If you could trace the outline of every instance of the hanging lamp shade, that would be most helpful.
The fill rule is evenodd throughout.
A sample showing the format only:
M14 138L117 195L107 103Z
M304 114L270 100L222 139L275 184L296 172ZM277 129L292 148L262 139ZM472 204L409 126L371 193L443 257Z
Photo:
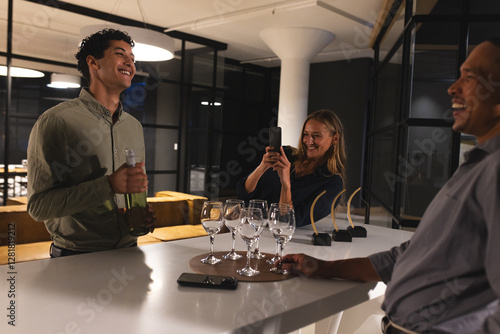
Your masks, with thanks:
M40 71L29 69L18 67L11 67L11 77L33 78L37 78L44 77L44 73ZM7 76L7 67L4 65L0 65L0 76Z
M53 88L65 89L72 88L78 88L81 86L80 83L80 77L72 75L52 73L51 76L51 83L47 85L48 87Z
M81 39L91 35L94 33L103 29L110 28L127 32L131 37L135 44L133 51L136 61L164 61L172 59L174 56L174 51L175 43L173 38L163 33L156 31L138 27L114 25L90 25L90 26L81 27L80 34Z

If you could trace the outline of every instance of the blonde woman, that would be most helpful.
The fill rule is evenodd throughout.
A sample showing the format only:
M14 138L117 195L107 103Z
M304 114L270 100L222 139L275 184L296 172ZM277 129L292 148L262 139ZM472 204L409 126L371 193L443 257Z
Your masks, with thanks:
M297 150L288 146L280 147L280 153L271 151L272 147L268 146L260 164L250 175L240 180L237 187L238 197L246 201L255 198L264 199L271 203L279 202L293 205L296 216L297 226L302 226L310 223L309 213L313 201L322 191L327 191L316 203L314 214L316 220L323 218L330 213L332 201L343 189L346 158L343 127L341 121L335 113L329 110L318 110L308 116L304 123Z

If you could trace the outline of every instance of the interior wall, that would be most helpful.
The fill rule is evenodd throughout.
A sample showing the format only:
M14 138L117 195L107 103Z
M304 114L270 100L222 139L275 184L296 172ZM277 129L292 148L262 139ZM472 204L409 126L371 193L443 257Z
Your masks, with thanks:
M364 135L365 119L369 109L370 93L370 79L372 67L372 59L368 58L312 64L310 74L309 97L308 109L310 113L320 109L330 109L338 115L344 126L347 155L347 195L350 196L358 187L362 187L364 146ZM356 208L360 206L359 196L355 197L352 203Z

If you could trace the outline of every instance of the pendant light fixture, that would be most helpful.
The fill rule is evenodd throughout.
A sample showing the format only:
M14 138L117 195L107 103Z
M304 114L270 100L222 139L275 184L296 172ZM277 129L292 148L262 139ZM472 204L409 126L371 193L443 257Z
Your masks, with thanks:
M140 0L137 0L137 4L139 8L144 24L144 28L140 27L111 24L86 26L80 29L81 40L82 39L96 32L106 28L111 28L127 32L131 37L135 44L133 51L136 61L164 61L172 59L174 56L174 51L175 43L173 38L161 32L149 29L147 29L147 24L146 15L141 3Z
M80 31L80 37L82 39L90 35L103 29L115 29L127 32L131 37L135 44L133 51L136 61L164 61L172 59L174 56L174 39L163 33L156 31L138 27L104 24L106 25L94 25L82 27Z
M33 78L37 78L44 77L44 73L40 71L29 69L18 67L11 67L11 77ZM7 67L4 65L0 65L0 76L7 76Z
M133 38L135 44L133 51L136 61L166 61L172 59L174 56L174 39L163 33L143 28L127 26L122 28Z
M51 83L46 85L49 86L47 87L54 88L63 89L76 88L80 88L80 81L81 81L80 77L74 75L62 74L52 73L51 76Z

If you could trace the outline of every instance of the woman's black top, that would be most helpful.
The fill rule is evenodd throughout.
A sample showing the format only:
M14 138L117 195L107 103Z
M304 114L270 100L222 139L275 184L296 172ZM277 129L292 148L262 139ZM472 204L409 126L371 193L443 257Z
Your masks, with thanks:
M290 147L284 147L285 153L292 166L290 175L292 199L295 212L297 227L310 224L310 209L313 202L318 195L326 189L326 193L318 199L314 209L314 222L325 217L331 213L331 206L334 199L343 190L343 181L340 175L330 175L326 165L319 166L312 174L305 175L301 177L296 177L294 168L295 160ZM248 204L249 199L260 199L267 200L268 204L274 203L278 203L280 199L281 183L277 172L270 168L262 175L253 193L246 193L245 186L246 177L239 180L237 186L237 192L238 198L243 200ZM335 203L337 205L340 199Z

